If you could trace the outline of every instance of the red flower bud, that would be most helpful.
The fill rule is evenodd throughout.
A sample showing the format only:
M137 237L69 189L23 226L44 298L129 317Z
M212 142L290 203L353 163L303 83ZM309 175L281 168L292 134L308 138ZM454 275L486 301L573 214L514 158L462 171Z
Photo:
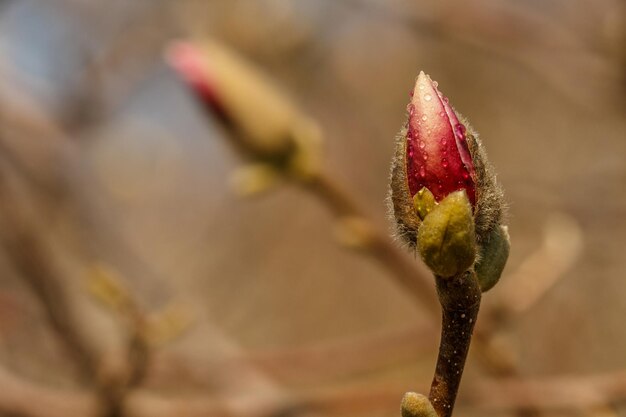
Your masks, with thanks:
M497 182L492 166L488 162L485 150L477 134L459 114L455 112L429 76L421 72L418 77L408 107L408 121L396 138L396 150L392 165L390 188L390 205L400 238L412 247L416 246L418 230L427 215L448 196L457 191L464 190L470 204L475 225L476 239L479 246L486 244L501 225L505 206L502 189Z
M209 39L194 41L178 41L171 44L168 48L166 57L169 64L199 100L209 115L223 122L231 134L231 138L246 154L264 162L282 165L301 175L312 170L319 153L320 134L317 125L293 105L290 99L283 94L264 73L228 47Z
M406 144L406 174L411 198L424 187L431 191L438 202L454 191L465 190L473 208L476 204L476 175L466 136L466 128L460 121L446 98L437 90L437 83L432 81L424 72L420 72L413 91L411 101L408 106L409 118L407 123Z
M231 123L230 116L225 108L218 92L217 83L206 64L199 50L190 43L180 41L172 44L168 50L167 57L170 64L192 88L209 110L223 122L227 124Z

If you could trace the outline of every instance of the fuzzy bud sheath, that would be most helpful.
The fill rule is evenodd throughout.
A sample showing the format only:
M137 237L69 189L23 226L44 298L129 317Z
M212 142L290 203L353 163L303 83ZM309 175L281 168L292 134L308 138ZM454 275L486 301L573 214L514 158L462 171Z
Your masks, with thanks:
M415 249L434 275L443 316L440 348L435 373L428 398L414 393L407 393L402 404L402 416L449 417L452 413L481 299L481 293L493 287L497 282L508 258L509 242L507 229L502 224L504 213L503 194L476 133L462 117L458 115L428 75L421 72L418 77L407 108L408 120L396 139L396 151L392 166L390 201L399 236L410 248Z

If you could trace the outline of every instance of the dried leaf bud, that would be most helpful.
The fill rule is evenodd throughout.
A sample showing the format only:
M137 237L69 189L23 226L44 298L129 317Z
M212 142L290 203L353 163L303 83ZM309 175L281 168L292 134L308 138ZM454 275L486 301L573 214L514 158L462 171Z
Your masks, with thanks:
M408 121L396 139L396 151L392 166L391 185L391 201L395 220L400 237L412 247L416 246L418 231L421 224L428 216L424 217L425 203L424 196L417 193L425 193L424 189L429 190L436 203L441 203L447 196L456 191L463 190L470 204L478 245L489 240L489 236L495 228L500 227L504 209L502 192L486 159L486 155L478 136L468 124L451 106L448 100L438 89L437 83L431 80L429 76L421 72L418 77L408 107Z
M419 229L417 245L422 259L435 275L443 277L451 277L464 272L472 266L475 260L477 248L471 204L464 190L453 192L446 197L426 216Z

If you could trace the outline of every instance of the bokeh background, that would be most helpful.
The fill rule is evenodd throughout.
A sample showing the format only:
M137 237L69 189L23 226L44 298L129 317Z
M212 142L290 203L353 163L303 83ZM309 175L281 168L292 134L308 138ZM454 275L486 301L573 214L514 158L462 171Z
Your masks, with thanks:
M385 202L394 135L404 121L408 94L420 69L426 71L479 132L507 194L512 252L501 284L483 298L486 308L508 302L521 304L522 311L497 329L489 343L498 346L517 367L516 381L547 381L578 398L594 397L580 406L531 410L546 415L625 415L626 377L607 388L592 378L619 375L626 367L626 4L617 0L474 1L446 0L176 0L4 0L0 2L0 189L2 250L0 258L0 416L72 416L91 407L87 388L77 375L76 354L63 340L65 317L77 327L100 362L105 381L124 371L130 319L115 309L116 290L99 288L114 281L125 288L143 313L159 324L159 342L151 345L145 378L132 390L126 415L278 415L298 395L316 395L327 408L289 410L322 415L396 415L403 391L428 389L436 358L439 324L368 254L344 248L337 239L337 221L325 204L297 183L289 182L254 198L240 198L232 188L232 175L246 163L231 145L228 132L201 106L163 57L172 39L212 37L267 73L304 113L318 122L324 134L324 170L351 193L380 230L392 233ZM490 376L471 351L456 413L460 415L512 415L520 405L483 407L468 390ZM51 322L41 292L67 310L60 323ZM197 398L229 406L213 413L197 404ZM151 396L150 412L139 410L139 395Z

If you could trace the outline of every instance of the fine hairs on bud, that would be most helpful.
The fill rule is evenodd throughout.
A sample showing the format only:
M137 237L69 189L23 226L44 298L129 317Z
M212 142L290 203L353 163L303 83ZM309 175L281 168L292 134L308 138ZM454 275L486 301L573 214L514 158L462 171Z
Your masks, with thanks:
M500 226L505 219L506 208L503 190L497 181L493 167L488 160L485 149L476 132L463 116L459 116L467 128L466 136L468 145L472 158L476 175L477 206L475 213L475 225L479 246L488 241L492 230Z
M396 235L399 241L406 244L411 248L415 249L417 241L417 231L421 222L418 213L414 208L413 201L408 186L406 168L406 140L407 128L403 127L395 138L395 152L392 160L390 178L390 188L387 201L389 215L396 225Z

